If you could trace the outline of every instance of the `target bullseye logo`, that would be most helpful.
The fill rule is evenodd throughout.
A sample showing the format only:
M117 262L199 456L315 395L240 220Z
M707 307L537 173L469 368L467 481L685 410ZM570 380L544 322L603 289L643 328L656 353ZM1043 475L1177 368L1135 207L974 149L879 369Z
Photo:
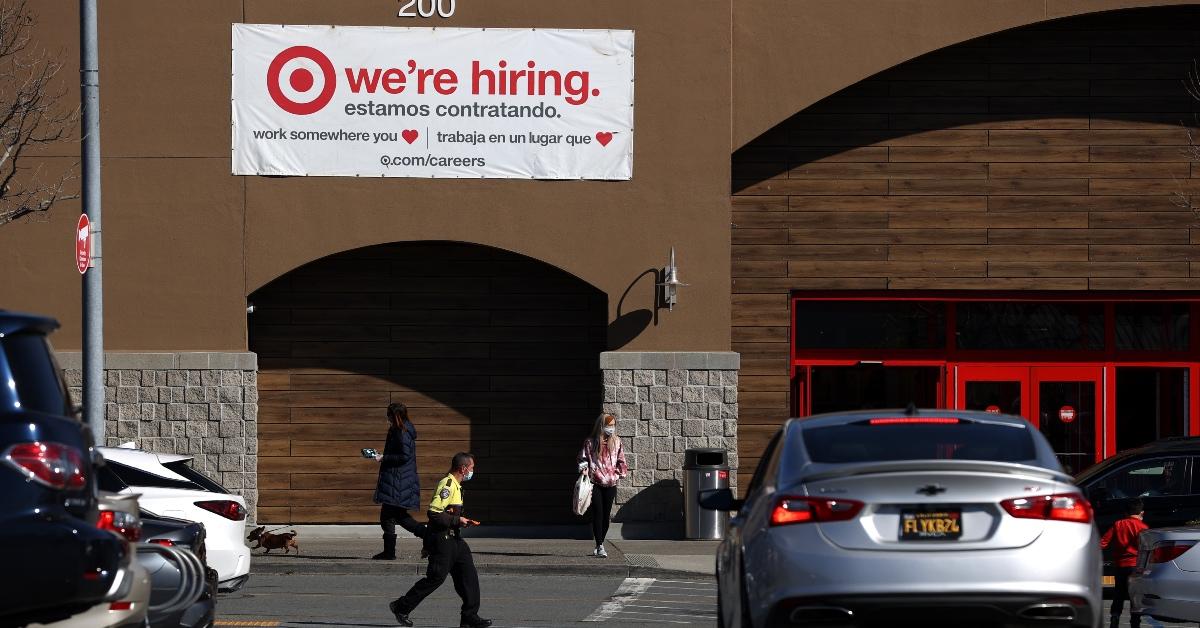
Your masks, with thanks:
M332 98L336 87L336 77L333 65L325 54L311 46L293 46L282 51L272 60L267 73L267 88L272 99L281 109L295 115L308 115L323 109Z

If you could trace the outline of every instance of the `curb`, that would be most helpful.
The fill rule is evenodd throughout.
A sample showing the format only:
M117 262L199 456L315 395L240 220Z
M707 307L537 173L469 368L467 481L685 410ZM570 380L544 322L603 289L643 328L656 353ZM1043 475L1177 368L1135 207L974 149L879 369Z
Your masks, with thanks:
M470 528L462 531L463 538L473 539L480 538L536 540L541 539L566 540L592 540L591 531L589 525L575 524L533 525L506 525L502 524ZM379 524L311 524L289 525L271 524L267 529L284 529L298 531L300 539L343 540L378 540L381 534ZM612 522L607 537L613 540L684 540L682 522L640 523ZM413 539L412 534L398 530L401 539ZM247 533L259 524L253 523L246 526Z
M591 565L542 565L499 563L476 564L478 573L489 575L534 575L640 577L695 579L713 579L713 574L625 564ZM423 563L393 562L328 561L304 563L261 562L252 565L251 575L367 575L371 574L420 576L424 575L427 565Z

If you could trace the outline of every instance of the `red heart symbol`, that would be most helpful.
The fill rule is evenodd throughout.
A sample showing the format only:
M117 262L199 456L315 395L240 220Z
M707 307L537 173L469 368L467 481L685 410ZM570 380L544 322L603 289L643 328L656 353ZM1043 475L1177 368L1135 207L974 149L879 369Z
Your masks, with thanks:
M410 144L414 143L417 139L419 135L418 131L414 130L405 130L402 132L402 136L405 141Z
M609 132L597 132L595 136L597 140L602 146L606 146L612 141L613 137L613 133Z

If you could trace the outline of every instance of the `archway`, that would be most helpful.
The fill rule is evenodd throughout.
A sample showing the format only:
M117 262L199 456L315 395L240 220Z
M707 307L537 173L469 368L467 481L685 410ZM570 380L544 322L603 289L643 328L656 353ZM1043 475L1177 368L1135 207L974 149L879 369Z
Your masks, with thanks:
M792 415L813 384L797 366L800 351L791 299L803 296L844 300L849 291L923 298L940 291L977 291L992 298L1027 298L1032 293L1108 292L1123 300L1144 292L1198 291L1200 283L1190 269L1200 250L1188 231L1196 225L1196 138L1200 103L1184 88L1200 54L1200 43L1191 25L1200 14L1198 5L1106 12L1028 26L953 45L878 73L793 114L732 155L732 348L743 356L739 422L740 464L750 469L783 418ZM864 371L881 360L863 358Z
M382 447L385 430L384 408L391 400L408 403L418 434L418 462L424 502L456 451L476 453L479 473L470 486L470 516L488 522L568 522L575 453L600 406L601 385L597 356L605 347L607 295L577 278L543 262L492 247L452 242L417 242L379 245L339 253L295 269L250 295L255 311L249 315L250 348L259 358L259 519L265 523L370 523L378 520L378 507L372 503L377 465L360 457L361 447Z

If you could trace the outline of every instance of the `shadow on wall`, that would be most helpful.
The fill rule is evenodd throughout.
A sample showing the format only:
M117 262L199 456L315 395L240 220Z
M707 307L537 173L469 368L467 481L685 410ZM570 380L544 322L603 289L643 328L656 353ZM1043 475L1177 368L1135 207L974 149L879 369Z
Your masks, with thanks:
M608 350L616 350L625 346L643 332L652 322L657 326L658 292L656 284L659 280L659 273L657 269L651 268L640 274L626 289L618 303L615 319L608 325ZM637 285L648 278L649 286L643 286L642 291L649 290L650 294L649 302L654 310L643 308L625 312L626 302Z
M249 317L250 347L259 357L259 452L260 520L267 523L373 523L379 512L372 500L378 465L361 457L360 448L384 446L386 405L394 401L406 403L418 432L417 448L423 510L454 453L467 450L477 454L477 476L466 485L468 515L486 523L575 523L569 504L576 472L575 457L601 406L602 385L597 357L606 345L607 295L580 279L540 261L485 246L447 242L385 244L340 253L296 269L251 295L256 311Z
M682 530L683 514L682 484L676 479L658 481L648 487L637 490L625 503L615 507L612 520L617 523L635 522L640 523L667 522L678 522Z

